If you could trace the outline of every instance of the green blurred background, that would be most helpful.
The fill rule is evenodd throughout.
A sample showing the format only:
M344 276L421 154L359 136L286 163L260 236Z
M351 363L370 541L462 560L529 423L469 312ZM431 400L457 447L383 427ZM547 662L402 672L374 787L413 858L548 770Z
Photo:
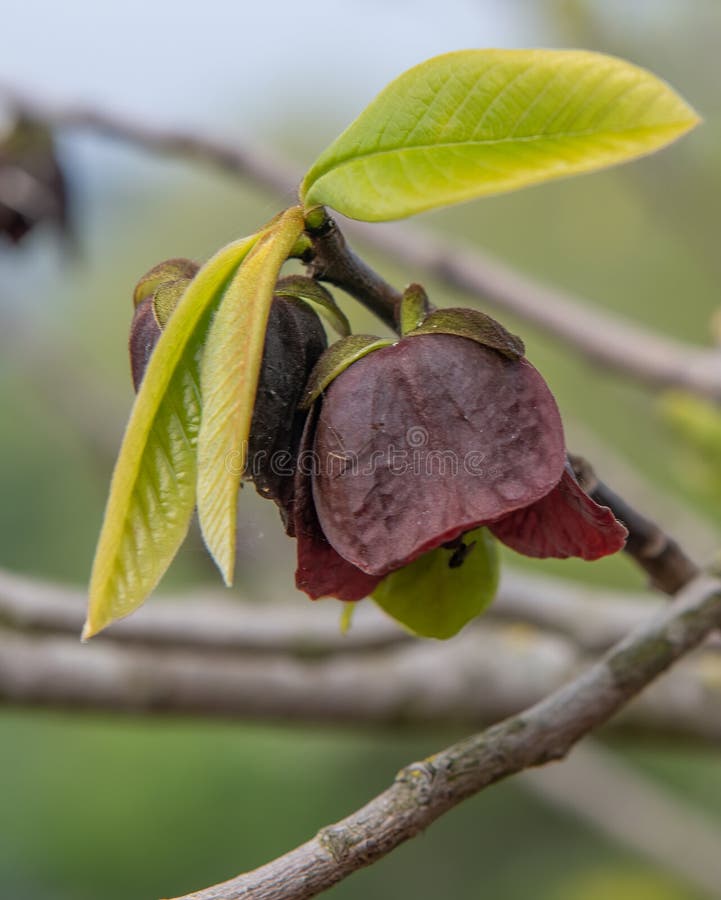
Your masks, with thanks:
M603 2L318 2L310 10L283 0L261 9L221 0L201 4L128 2L103 9L79 0L55 6L47 0L4 11L0 81L57 102L85 100L160 124L185 126L280 149L303 166L395 74L432 54L467 46L582 46L626 57L666 78L702 113L706 125L667 152L621 169L423 216L420 224L477 243L527 272L680 338L711 345L721 259L717 246L721 205L721 95L718 89L721 10L715 1ZM291 728L4 709L0 711L0 896L20 900L142 900L184 892L265 862L362 803L386 785L400 766L445 744L457 734ZM279 208L279 199L197 165L174 162L88 135L67 135L60 146L72 183L80 253L67 259L50 233L39 231L17 251L0 246L0 566L78 584L87 578L113 460L131 400L125 347L133 283L150 265L172 255L202 259L233 237L254 230ZM483 793L384 861L330 891L336 897L580 900L696 897L692 890L510 782ZM661 414L657 398L619 377L600 372L549 339L506 317L504 322L524 335L530 356L556 391L574 449L589 454L601 472L624 479L629 465L642 471L644 489L663 510L685 501L695 514L668 522L682 540L719 531L719 472L711 454ZM238 593L261 600L291 594L293 559L272 507L245 490L241 509ZM679 796L721 817L721 764L714 750L626 740L612 746ZM640 587L643 581L625 558L597 563L537 563L538 570L616 586ZM163 588L218 583L196 535L190 537ZM400 285L418 276L373 257L379 269ZM435 303L452 304L460 299L430 283ZM373 328L369 318L345 305L358 328Z

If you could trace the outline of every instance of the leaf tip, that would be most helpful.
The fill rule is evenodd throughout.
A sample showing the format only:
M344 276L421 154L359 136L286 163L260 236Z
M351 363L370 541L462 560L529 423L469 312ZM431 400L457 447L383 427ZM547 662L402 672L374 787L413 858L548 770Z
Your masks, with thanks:
M81 643L87 643L90 639L98 634L105 626L105 624L99 624L92 621L89 615L83 626L82 632L80 637Z
M226 587L232 587L234 582L235 560L235 530L234 523L230 524L223 540L219 538L211 524L207 522L206 516L203 514L203 510L199 506L199 517L201 532L206 548L217 568Z
M699 113L692 107L688 105L689 116L686 131L690 131L700 125L704 124L704 120L703 116Z

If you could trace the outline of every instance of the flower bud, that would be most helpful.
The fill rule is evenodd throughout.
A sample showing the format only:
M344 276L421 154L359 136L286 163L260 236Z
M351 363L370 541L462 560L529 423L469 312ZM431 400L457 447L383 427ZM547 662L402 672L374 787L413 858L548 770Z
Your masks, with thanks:
M307 303L285 293L274 297L268 320L263 358L252 418L244 478L252 480L261 496L274 501L279 507L286 528L293 533L293 522L290 514L294 491L294 477L298 446L307 412L298 409L308 376L327 346L325 332L318 316ZM198 268L190 260L174 259L159 263L141 278L134 292L135 311L131 326L129 344L132 378L137 392L154 347L166 323ZM281 290L289 291L287 283Z

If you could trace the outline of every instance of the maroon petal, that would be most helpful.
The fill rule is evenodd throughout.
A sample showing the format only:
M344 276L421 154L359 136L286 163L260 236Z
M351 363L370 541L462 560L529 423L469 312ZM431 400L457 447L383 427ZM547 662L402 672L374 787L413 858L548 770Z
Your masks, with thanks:
M325 538L316 514L312 496L311 475L314 457L311 451L316 414L310 414L307 419L301 443L295 479L295 495L293 501L294 529L297 542L297 555L296 586L314 600L328 596L348 601L363 599L373 591L381 579L366 574L339 555Z
M594 560L616 552L623 548L628 532L608 508L597 504L581 489L572 474L565 470L560 483L547 496L527 507L509 514L489 528L495 536L514 550L527 556L540 558L553 557L557 558L580 557L586 560Z
M526 360L509 359L466 338L443 333L409 337L356 361L330 384L324 398L314 441L319 471L313 478L313 498L323 533L340 555L368 574L381 576L412 561L427 550L541 499L557 484L564 469L565 451L561 421L553 396L541 376Z

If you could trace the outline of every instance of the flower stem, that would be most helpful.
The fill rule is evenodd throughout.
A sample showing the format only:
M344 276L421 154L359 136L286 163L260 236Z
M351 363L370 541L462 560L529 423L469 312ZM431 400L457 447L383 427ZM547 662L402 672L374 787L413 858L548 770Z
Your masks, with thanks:
M403 295L387 282L352 251L334 220L325 213L318 215L319 210L314 210L313 218L307 224L306 232L310 239L312 246L305 258L309 275L317 280L329 283L344 290L377 316L383 323L394 331L398 331L398 312Z

